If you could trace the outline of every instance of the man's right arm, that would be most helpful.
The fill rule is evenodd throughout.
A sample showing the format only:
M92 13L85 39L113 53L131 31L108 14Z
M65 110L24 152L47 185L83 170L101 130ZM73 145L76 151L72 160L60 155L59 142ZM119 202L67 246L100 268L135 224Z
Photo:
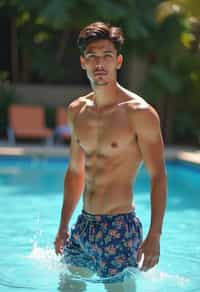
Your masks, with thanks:
M70 155L70 160L68 168L65 175L64 182L64 195L60 223L59 229L56 237L55 244L55 248L56 254L61 254L63 249L64 243L68 235L68 225L74 210L80 198L84 185L84 152L80 146L77 142L77 138L73 129L74 109L69 107L68 110L68 119L70 128L72 132L71 136Z

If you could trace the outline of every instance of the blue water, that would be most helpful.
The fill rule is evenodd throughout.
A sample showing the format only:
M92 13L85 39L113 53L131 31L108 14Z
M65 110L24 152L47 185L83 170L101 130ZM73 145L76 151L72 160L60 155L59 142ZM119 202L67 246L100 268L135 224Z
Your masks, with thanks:
M60 258L54 254L53 243L58 227L62 203L63 181L65 171L67 167L67 160L61 159L20 158L6 158L0 157L0 287L0 291L6 292L17 291L63 291L72 292L70 291L101 292L106 291L103 284L94 282L96 278L80 280L70 274L65 265L60 262ZM135 273L130 270L129 274L136 278L137 292L180 292L200 292L200 230L199 226L200 212L200 168L180 162L167 162L169 186L168 191L168 203L161 242L161 258L159 264L149 272ZM138 174L134 192L138 215L143 223L144 236L148 230L150 216L149 181L146 171L142 166ZM76 209L70 224L75 221L77 215L81 209L82 202L80 202Z

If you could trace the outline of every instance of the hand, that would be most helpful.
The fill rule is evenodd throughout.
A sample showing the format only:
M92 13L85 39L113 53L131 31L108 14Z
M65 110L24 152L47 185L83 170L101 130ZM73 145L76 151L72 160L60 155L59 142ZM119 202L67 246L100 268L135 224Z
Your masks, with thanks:
M137 260L139 263L142 257L142 254L144 254L144 259L142 265L140 269L143 271L146 271L153 267L159 262L160 252L160 235L156 234L150 234L150 232L139 248L137 256Z
M61 255L63 253L63 249L65 242L69 236L69 231L68 233L67 231L63 234L58 233L54 242L55 251L56 255L60 255L59 254Z

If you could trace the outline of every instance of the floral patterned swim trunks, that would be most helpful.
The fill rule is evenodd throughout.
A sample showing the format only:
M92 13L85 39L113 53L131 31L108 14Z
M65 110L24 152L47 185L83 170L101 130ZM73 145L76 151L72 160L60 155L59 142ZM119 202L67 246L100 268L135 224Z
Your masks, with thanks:
M126 214L112 215L94 215L83 211L78 217L76 224L72 228L70 238L68 238L65 244L63 254L65 263L81 267L85 267L97 273L97 275L104 278L114 276L121 272L128 267L137 267L137 260L136 260L138 248L142 241L142 225L140 221L136 216L134 211Z

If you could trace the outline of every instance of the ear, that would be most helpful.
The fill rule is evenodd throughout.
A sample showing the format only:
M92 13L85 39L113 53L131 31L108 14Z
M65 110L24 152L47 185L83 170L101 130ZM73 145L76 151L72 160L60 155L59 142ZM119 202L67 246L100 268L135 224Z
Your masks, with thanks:
M86 70L85 65L85 60L83 56L80 56L80 60L81 68L84 70Z
M120 53L117 57L117 69L120 69L123 63L123 57Z

